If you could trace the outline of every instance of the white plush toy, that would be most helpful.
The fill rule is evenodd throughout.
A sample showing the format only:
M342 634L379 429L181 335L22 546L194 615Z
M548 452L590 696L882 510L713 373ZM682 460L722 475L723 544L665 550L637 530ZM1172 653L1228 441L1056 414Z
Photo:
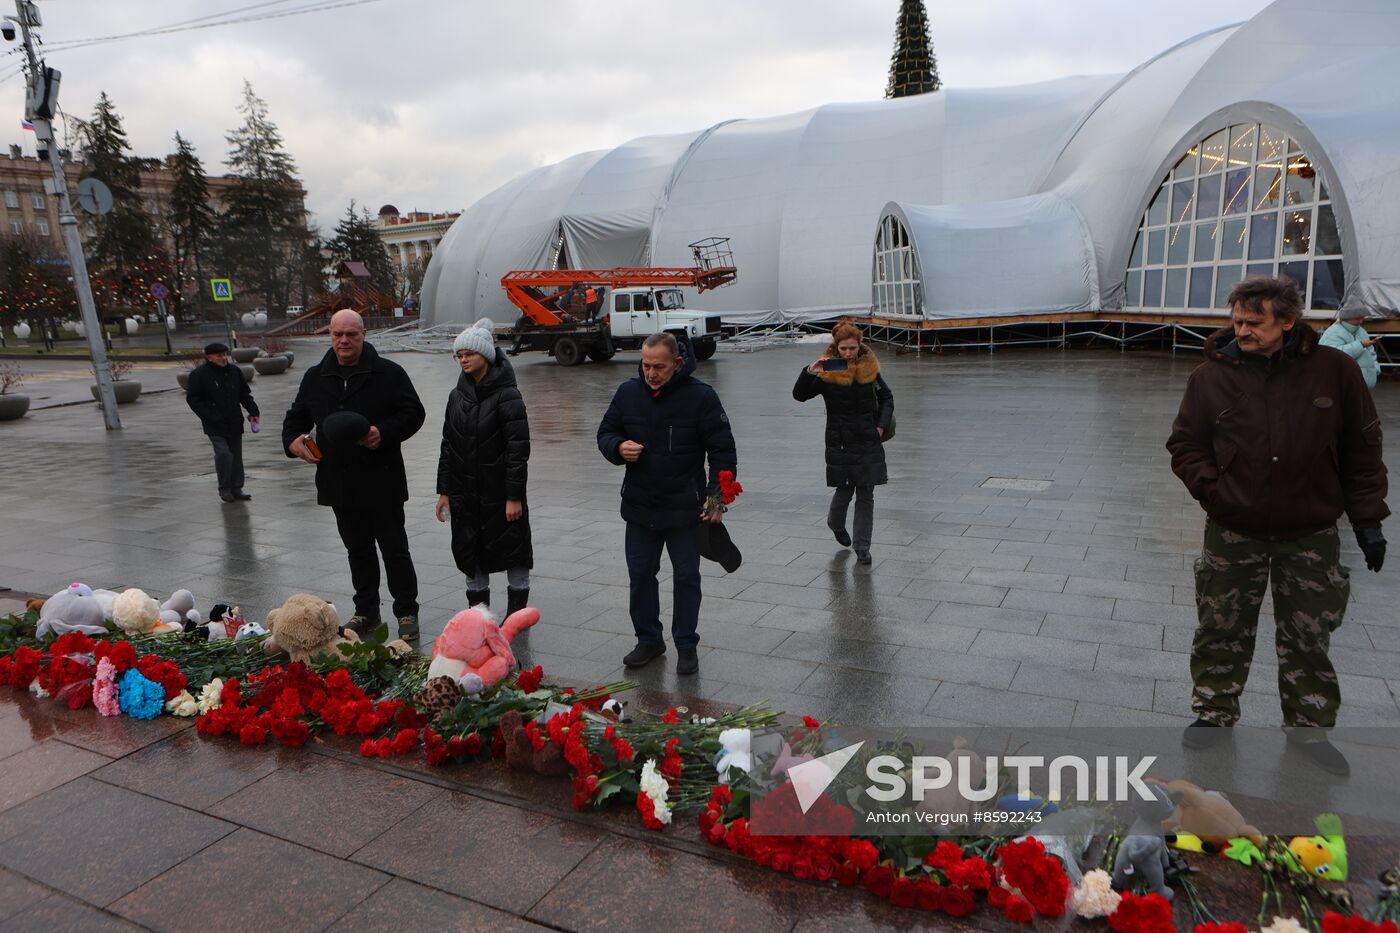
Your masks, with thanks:
M114 622L113 611L113 605L118 594L113 591L105 589L92 590L92 595L98 600L103 612L103 617L106 622Z
M130 588L117 595L113 603L112 617L117 626L129 635L152 634L165 634L183 630L180 624L169 625L162 621L160 605L140 588Z
M88 585L76 582L46 600L40 614L35 635L41 638L48 634L61 635L71 632L81 632L88 635L103 635L107 633L103 608Z
M203 617L195 608L195 600L193 595L188 589L181 589L174 592L170 598L160 606L160 619L163 624L178 627L184 631L191 631L203 623Z

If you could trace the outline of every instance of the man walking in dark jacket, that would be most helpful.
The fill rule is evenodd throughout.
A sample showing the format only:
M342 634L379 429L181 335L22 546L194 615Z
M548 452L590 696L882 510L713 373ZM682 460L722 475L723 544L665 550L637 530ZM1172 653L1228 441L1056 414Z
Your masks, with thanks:
M409 496L401 445L421 428L426 413L406 372L396 364L380 357L372 345L365 342L365 327L359 314L346 308L333 314L330 326L332 346L320 362L307 370L282 426L285 453L316 465L317 504L331 507L348 556L354 590L355 613L348 626L361 634L372 631L380 622L379 557L381 553L401 637L409 641L418 638L417 580L409 549L403 507ZM358 424L353 438L335 437L344 424ZM307 444L307 434L317 429L316 449Z
M200 417L204 431L212 444L220 498L226 502L252 499L243 489L245 479L241 449L243 419L240 407L246 411L255 432L260 428L260 412L240 367L229 365L229 349L225 344L216 342L205 346L205 362L191 372L188 382L186 398L188 406Z
M640 375L619 386L597 432L598 447L606 459L627 469L622 488L621 514L626 523L625 551L630 581L630 615L638 643L624 659L626 667L640 667L665 654L657 578L663 546L672 560L674 593L672 635L677 651L677 674L692 674L698 670L697 632L701 593L698 534L700 521L721 522L722 506L704 512L710 493L718 494L720 471L737 472L736 448L726 413L714 388L692 377L696 360L688 346L684 355L675 337L661 332L644 341ZM704 473L708 456L709 477Z
M1195 567L1198 626L1190 653L1195 721L1182 739L1187 747L1200 748L1216 743L1239 718L1239 699L1248 676L1264 589L1272 579L1280 698L1289 739L1325 769L1338 774L1350 773L1346 759L1327 739L1325 730L1334 725L1341 700L1337 676L1329 658L1330 634L1341 625L1350 593L1348 569L1341 565L1337 519L1345 512L1370 570L1381 570L1386 547L1380 524L1389 514L1379 418L1358 366L1347 354L1320 345L1314 329L1300 322L1302 298L1292 280L1256 276L1238 282L1229 296L1234 328L1218 331L1206 343L1206 361L1191 374L1169 441L1173 470L1207 513L1204 547Z

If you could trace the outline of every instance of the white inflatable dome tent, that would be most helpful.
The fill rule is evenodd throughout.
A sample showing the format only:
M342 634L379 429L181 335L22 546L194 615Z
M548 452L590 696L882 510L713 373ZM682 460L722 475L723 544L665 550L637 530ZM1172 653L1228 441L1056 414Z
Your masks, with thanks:
M434 253L423 286L424 325L515 319L498 280L511 269L689 265L689 242L713 235L731 237L739 282L696 301L733 322L813 320L858 313L913 320L1086 311L1219 314L1230 285L1247 273L1286 273L1305 286L1309 315L1331 318L1340 306L1400 317L1400 52L1400 7L1388 0L1335 0L1324 10L1308 0L1277 0L1252 19L1182 41L1125 75L1074 77L1014 88L955 89L899 100L831 104L787 116L725 122L696 133L638 138L612 150L583 153L520 176L475 203L456 222Z

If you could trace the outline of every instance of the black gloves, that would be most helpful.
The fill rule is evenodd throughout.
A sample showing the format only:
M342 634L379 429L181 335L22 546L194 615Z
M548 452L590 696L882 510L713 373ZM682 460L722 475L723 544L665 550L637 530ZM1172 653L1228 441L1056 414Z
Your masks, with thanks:
M1365 557L1367 568L1375 572L1379 572L1383 564L1386 548L1386 540L1379 525L1372 526L1354 526L1354 532L1356 540Z

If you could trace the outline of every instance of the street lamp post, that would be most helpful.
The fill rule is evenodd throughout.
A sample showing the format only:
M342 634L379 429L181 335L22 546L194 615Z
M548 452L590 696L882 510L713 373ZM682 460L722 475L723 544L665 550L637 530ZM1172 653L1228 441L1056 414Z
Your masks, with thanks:
M68 256L97 382L105 426L109 430L121 430L121 424L104 342L105 335L96 311L78 229L78 222L70 202L61 155L54 137L52 119L56 110L60 72L47 67L36 55L31 30L40 26L42 21L34 0L16 0L17 23L22 33L27 59L28 92L26 104L26 117L33 127L41 160L46 155L53 174L50 192L57 200L60 226Z

